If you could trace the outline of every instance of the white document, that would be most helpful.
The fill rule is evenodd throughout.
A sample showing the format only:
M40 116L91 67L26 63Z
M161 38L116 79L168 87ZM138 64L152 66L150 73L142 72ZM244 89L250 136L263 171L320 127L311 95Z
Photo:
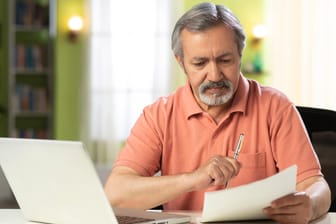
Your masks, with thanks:
M201 221L204 222L226 221L245 220L267 219L267 217L263 214L262 209L269 206L272 201L283 196L296 192L296 180L297 166L294 165L270 177L248 184L225 190L221 190L212 192L206 192L205 197Z

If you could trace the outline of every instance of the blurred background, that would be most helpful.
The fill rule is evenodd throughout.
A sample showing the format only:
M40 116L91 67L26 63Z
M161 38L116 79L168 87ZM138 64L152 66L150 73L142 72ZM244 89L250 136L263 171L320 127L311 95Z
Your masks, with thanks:
M156 100L159 96L166 95L185 83L185 76L175 61L174 56L170 48L170 35L177 18L194 5L201 2L196 0L21 0L0 0L0 136L46 138L65 140L80 140L85 144L94 162L98 165L111 166L117 154L122 147L134 123L144 107ZM277 88L283 92L297 105L308 106L336 110L336 93L335 89L336 77L335 57L336 47L336 29L333 23L336 19L336 0L217 0L212 2L225 5L237 15L245 29L247 37L247 44L243 56L242 71L246 77L257 80L262 84Z
M185 83L185 75L176 63L170 47L170 36L176 20L189 8L203 1L193 0L21 0L0 0L0 137L36 138L83 141L96 167L102 182L106 180L116 155L121 149L134 123L142 111L143 107L153 102L159 97L170 93ZM336 110L336 93L335 89L336 77L335 55L336 49L336 29L333 23L336 19L336 0L212 0L217 4L224 4L236 14L244 27L247 38L247 45L243 53L241 70L246 77L256 80L263 85L275 87L285 93L296 105ZM5 179L0 171L0 208L18 207ZM321 161L330 161L335 166L334 158L327 153L319 154ZM329 152L333 146L327 145ZM332 143L336 138L331 137Z

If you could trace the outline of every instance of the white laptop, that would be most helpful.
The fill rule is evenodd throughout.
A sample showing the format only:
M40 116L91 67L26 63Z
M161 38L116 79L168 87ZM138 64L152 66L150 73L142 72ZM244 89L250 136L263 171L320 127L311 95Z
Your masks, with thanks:
M191 219L189 216L170 214L165 213L133 210L117 209L113 211L104 192L101 182L90 158L80 142L68 141L23 139L11 138L0 138L0 164L24 216L28 221L57 224L101 224L122 223L119 218L119 212L129 216L138 216L147 220L138 223L188 223ZM133 221L128 223L137 223Z

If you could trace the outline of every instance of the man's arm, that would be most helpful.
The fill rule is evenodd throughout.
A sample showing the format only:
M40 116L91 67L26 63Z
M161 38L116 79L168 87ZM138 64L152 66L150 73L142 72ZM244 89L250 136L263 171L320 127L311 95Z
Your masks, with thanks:
M130 168L126 167L115 167L113 170L105 185L105 191L110 202L113 206L143 209L148 209L159 205L183 193L191 190L192 186L188 184L187 178L188 180L187 174L183 174L170 176L165 176L143 177Z
M318 218L327 212L330 206L331 200L331 195L329 187L327 183L323 177L318 176L314 176L307 179L297 184L297 193L291 194L276 200L272 202L271 206L264 209L265 213L275 220L281 223L307 223L310 221Z
M174 175L163 176L145 177L140 175L135 171L128 167L122 166L114 168L105 185L105 192L110 202L113 206L143 209L149 209L169 201L184 193L207 188L211 186L225 185L226 181L238 174L240 168L240 164L236 159L220 156L219 155L211 158L203 165L193 172Z
M330 206L331 202L331 194L329 186L323 177L317 176L306 179L297 185L297 190L300 191L306 192L312 202L312 211L313 211L311 220L313 220L319 217L327 212Z

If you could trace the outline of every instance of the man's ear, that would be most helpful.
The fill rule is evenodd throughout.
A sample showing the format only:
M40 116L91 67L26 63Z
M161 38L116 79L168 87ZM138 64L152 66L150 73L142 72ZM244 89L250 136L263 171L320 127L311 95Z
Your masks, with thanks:
M177 55L175 55L175 57L178 63L186 75L187 75L187 73L185 69L184 63L183 62L183 58L181 56Z
M184 67L183 60L180 56L175 54L175 57L178 63L183 70L184 70Z

